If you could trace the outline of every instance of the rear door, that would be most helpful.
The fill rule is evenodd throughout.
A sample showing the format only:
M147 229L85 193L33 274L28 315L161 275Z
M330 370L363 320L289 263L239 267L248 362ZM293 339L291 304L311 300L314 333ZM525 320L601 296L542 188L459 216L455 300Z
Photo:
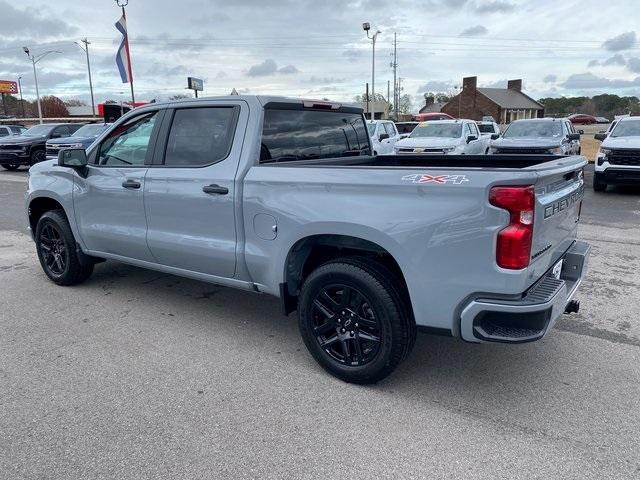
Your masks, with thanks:
M245 102L215 102L171 109L167 114L159 139L154 164L147 174L145 188L145 201L148 226L147 241L154 258L160 264L200 273L229 278L234 276L236 265L236 233L234 199L236 188L235 179L242 148L242 133L245 129L248 117L248 109Z

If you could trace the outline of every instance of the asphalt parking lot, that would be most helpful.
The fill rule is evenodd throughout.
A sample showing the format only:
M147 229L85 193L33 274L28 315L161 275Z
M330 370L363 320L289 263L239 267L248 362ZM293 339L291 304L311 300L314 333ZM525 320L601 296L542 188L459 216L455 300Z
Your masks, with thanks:
M588 277L580 290L581 312L563 318L551 335L539 342L518 346L466 344L456 339L420 334L414 352L392 377L373 387L350 386L325 374L306 352L298 333L294 316L282 317L277 300L109 262L98 265L92 278L82 286L60 288L45 279L23 225L23 196L27 172L0 172L0 478L344 478L402 478L565 479L640 478L640 189L623 189L594 195L588 171L580 235L593 245Z

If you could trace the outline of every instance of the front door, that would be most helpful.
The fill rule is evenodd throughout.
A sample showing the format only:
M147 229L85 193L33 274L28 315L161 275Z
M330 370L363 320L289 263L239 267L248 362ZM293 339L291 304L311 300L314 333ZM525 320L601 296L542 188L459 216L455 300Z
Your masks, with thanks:
M132 118L114 128L110 133L91 153L86 178L78 176L76 180L76 188L73 194L74 208L80 235L89 251L106 253L139 260L154 261L146 244L146 232L147 228L143 198L145 178L153 153L153 143L159 124L160 111L151 111Z
M153 166L147 173L145 189L145 201L148 225L147 242L154 257L160 264L205 274L229 278L234 276L236 265L236 232L234 198L236 192L235 179L242 147L242 139L233 140L237 125L246 125L248 114L243 102L212 102L208 104L169 110L162 130L166 140L156 153Z

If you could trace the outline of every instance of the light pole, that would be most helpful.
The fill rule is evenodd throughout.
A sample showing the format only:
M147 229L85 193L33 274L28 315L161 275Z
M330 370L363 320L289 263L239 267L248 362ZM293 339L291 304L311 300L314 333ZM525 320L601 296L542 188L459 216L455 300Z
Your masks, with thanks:
M86 56L89 82L93 117L96 117L94 97L92 82L90 63L89 54L89 48L88 46L90 43L86 37L80 41L86 45L83 47L77 42L73 42L85 52Z
M23 99L21 83L22 76L19 76L18 79L18 83L20 98L20 102L22 114L22 118L25 118L25 113Z
M48 51L41 54L37 56L31 55L29 48L25 46L23 50L28 57L32 62L33 66L34 78L36 90L38 111L39 119L39 123L42 124L43 122L41 105L39 93L38 83L36 69L36 63L47 55L51 53L62 53L61 51L53 50Z
M370 114L371 114L371 120L374 120L375 98L375 46L377 35L381 33L378 29L371 37L369 34L370 28L371 28L369 23L365 22L362 26L367 35L367 38L372 40L372 93L373 103Z

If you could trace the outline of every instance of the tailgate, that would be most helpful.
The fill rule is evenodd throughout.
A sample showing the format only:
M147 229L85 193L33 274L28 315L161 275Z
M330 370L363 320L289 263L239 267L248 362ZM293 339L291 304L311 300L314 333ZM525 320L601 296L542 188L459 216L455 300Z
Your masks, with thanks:
M536 204L530 269L534 274L532 280L536 280L555 264L570 247L576 239L579 216L584 192L583 163L571 166L572 167L556 168L547 171L541 171L535 186L536 196Z

